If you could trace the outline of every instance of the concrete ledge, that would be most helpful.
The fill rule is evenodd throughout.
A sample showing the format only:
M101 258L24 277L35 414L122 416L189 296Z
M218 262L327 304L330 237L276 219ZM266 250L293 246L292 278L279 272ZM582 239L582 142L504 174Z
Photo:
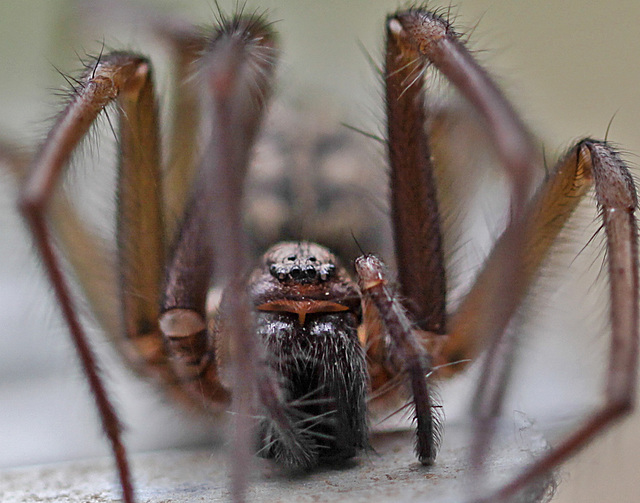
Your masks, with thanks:
M348 466L337 469L322 469L303 477L293 478L284 476L268 461L256 459L254 479L248 495L248 501L289 502L358 502L367 503L389 501L459 502L480 495L480 483L469 484L465 476L468 472L468 427L447 425L446 435L437 465L425 468L417 462L413 452L413 434L407 431L376 434L372 440L374 451L363 455ZM157 503L205 501L210 502L229 501L225 450L196 449L165 451L134 455L132 461L139 502ZM111 459L97 459L80 462L16 469L0 472L0 500L5 503L33 503L54 502L77 503L102 503L120 501L120 496ZM486 490L496 486L548 448L546 441L531 426L519 427L509 424L500 427L497 436L501 443L492 449L482 481ZM556 480L551 476L529 488L515 501L528 502L545 501L553 492Z

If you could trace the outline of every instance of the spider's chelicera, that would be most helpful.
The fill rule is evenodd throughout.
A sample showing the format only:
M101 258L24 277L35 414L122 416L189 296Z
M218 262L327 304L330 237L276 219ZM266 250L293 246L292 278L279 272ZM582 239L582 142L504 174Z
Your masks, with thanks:
M507 497L576 451L589 438L632 408L637 360L638 317L637 240L634 213L637 204L634 184L621 157L605 142L588 139L578 142L559 162L532 197L532 181L541 164L534 140L487 73L478 65L446 18L416 7L389 16L384 70L390 198L397 287L389 283L385 265L372 254L357 258L353 280L328 248L305 241L289 241L272 246L252 272L242 229L242 194L252 149L271 91L278 45L270 24L260 16L221 17L219 27L209 34L162 24L160 31L173 47L179 79L168 160L163 161L151 64L145 57L121 51L99 56L74 83L74 92L34 159L21 193L20 209L29 226L65 316L116 458L125 501L133 502L133 490L118 419L104 389L50 234L54 229L100 323L130 365L142 375L160 384L170 396L199 411L232 405L238 419L233 473L238 496L251 449L296 471L352 457L368 446L367 400L409 399L415 424L417 458L427 466L435 461L440 438L438 414L430 388L430 377L457 371L488 347L485 365L477 386L477 436L473 462L481 463L493 430L487 424L499 412L509 374L508 361L497 358L508 326L553 242L582 197L594 186L607 238L611 293L611 350L606 403L552 451L537 460L491 497ZM430 140L433 126L426 104L424 80L436 68L480 114L511 184L511 218L469 291L452 313L447 312L443 241ZM95 241L65 197L50 197L74 149L106 106L115 100L119 116L118 148L117 272L110 269L109 250ZM228 284L216 310L207 304L211 282ZM116 277L119 285L105 289L103 277ZM195 145L205 130L208 136L203 146ZM242 441L257 431L257 441ZM247 418L257 418L253 431Z

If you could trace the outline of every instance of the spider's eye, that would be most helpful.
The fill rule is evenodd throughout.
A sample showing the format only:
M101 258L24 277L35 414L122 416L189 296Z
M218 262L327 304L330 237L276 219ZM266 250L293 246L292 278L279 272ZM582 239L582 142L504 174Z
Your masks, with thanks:
M317 260L315 256L311 256L307 259L311 262L316 262Z
M302 279L300 278L304 275L302 270L299 266L296 266L292 267L289 273L292 279L297 280Z
M316 268L312 266L309 266L304 269L304 275L305 275L307 279L313 279L315 278L317 273Z
M291 261L295 261L297 257L296 255L292 255L288 257L287 260Z

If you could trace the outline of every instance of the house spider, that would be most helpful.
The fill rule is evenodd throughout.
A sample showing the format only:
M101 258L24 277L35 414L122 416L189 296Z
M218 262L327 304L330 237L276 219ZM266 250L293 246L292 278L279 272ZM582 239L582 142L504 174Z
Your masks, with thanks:
M235 398L238 415L237 441L240 453L249 451L247 419L257 397L261 414L259 451L290 468L308 468L327 461L350 457L366 446L364 396L367 379L362 347L367 351L370 384L374 392L386 382L405 375L415 397L418 459L429 465L435 458L438 434L426 375L454 371L464 366L441 366L474 358L487 345L489 353L483 379L499 383L486 388L478 406L480 425L498 411L508 369L495 360L499 340L558 231L594 180L607 234L612 291L612 346L608 406L496 496L506 496L575 451L595 433L631 407L635 382L637 327L637 288L634 186L620 158L605 142L583 140L563 158L536 195L529 200L532 173L539 161L528 133L491 81L470 58L444 19L414 10L389 17L386 71L392 199L399 295L390 287L382 266L370 255L357 260L358 288L327 249L306 242L275 245L265 255L263 268L251 273L248 285L227 272L248 270L239 203L248 156L270 88L274 43L270 28L259 18L234 18L210 40L182 33L185 51L202 52L200 77L210 93L201 101L210 136L192 187L175 179L178 196L164 207L157 185L160 164L149 62L126 52L103 55L85 72L74 96L40 150L22 192L20 203L70 326L116 456L126 501L133 499L116 417L103 391L50 240L45 209L54 184L74 147L109 100L117 99L122 116L118 232L124 336L119 336L122 354L138 371L166 384L172 394L189 405L205 408ZM424 127L421 80L427 56L483 114L512 184L512 217L470 292L455 313L447 317L439 219ZM302 352L287 353L292 340L326 332L320 325L329 323L344 342L328 360L334 362L349 354L339 373L323 375ZM216 316L207 311L207 295L212 272L230 282ZM236 167L205 172L212 158ZM99 297L88 276L83 285L89 298ZM119 338L106 315L98 313L107 331ZM490 434L485 432L478 443L479 459ZM255 330L268 349L261 348L250 334ZM354 389L339 385L346 372ZM173 229L170 215L185 215ZM303 341L317 352L327 354L311 345L320 337ZM209 214L219 215L212 223L201 217ZM367 328L356 330L362 315Z

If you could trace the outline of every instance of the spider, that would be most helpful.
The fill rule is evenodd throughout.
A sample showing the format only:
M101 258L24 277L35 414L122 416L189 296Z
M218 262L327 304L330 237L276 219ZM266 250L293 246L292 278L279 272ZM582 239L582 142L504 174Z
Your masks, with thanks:
M248 269L239 206L243 173L271 84L274 37L267 23L258 17L227 19L211 38L179 33L184 50L198 54L200 79L210 92L203 100L204 118L211 137L191 188L179 181L170 212L163 209L156 182L160 179L149 62L133 54L113 53L100 56L79 80L76 93L42 148L22 192L21 209L28 220L77 344L118 460L126 500L133 499L117 430L118 422L101 388L49 239L44 210L54 180L80 136L109 99L118 99L120 114L121 179L118 235L125 339L120 350L141 372L166 383L179 400L203 409L234 398L241 418L254 410L249 399L257 394L263 418L259 427L259 451L286 466L300 469L349 457L367 446L364 407L366 384L364 348L373 392L394 378L406 376L414 396L418 458L426 464L434 462L438 437L427 377L442 365L475 358L485 344L493 348L522 297L553 236L569 214L573 195L562 192L567 184L581 196L593 177L604 215L616 218L620 214L631 219L636 200L633 185L619 156L604 142L588 140L576 144L530 202L530 177L538 159L527 131L486 75L469 57L454 30L439 16L413 9L388 18L388 38L386 78L393 215L399 287L392 289L382 265L372 255L357 259L358 285L347 277L337 258L322 246L304 242L278 244L266 252L261 266L247 277L240 272ZM442 71L484 114L513 185L512 217L471 292L452 317L446 316L445 283L436 200L424 130L422 83L426 57ZM637 322L634 223L629 219L623 233L610 238L609 255L622 279L612 280L613 300L613 336L629 358L621 363L612 354L612 366L633 376ZM612 408L536 464L500 494L505 495L558 461L553 456L570 454L595 431L630 406L631 377L614 389ZM231 280L215 317L207 311L209 279L216 274ZM501 398L499 386L480 399L482 415L491 416ZM331 374L309 362L316 351L341 367ZM340 334L339 348L334 341L319 349L312 345L327 333ZM490 311L487 298L502 300L502 311ZM248 426L238 427L239 446L248 438ZM463 60L452 63L447 47ZM205 170L222 164L238 169ZM174 226L167 214L182 215ZM98 294L85 284L90 297ZM247 57L246 68L236 60ZM492 379L488 366L484 378Z

